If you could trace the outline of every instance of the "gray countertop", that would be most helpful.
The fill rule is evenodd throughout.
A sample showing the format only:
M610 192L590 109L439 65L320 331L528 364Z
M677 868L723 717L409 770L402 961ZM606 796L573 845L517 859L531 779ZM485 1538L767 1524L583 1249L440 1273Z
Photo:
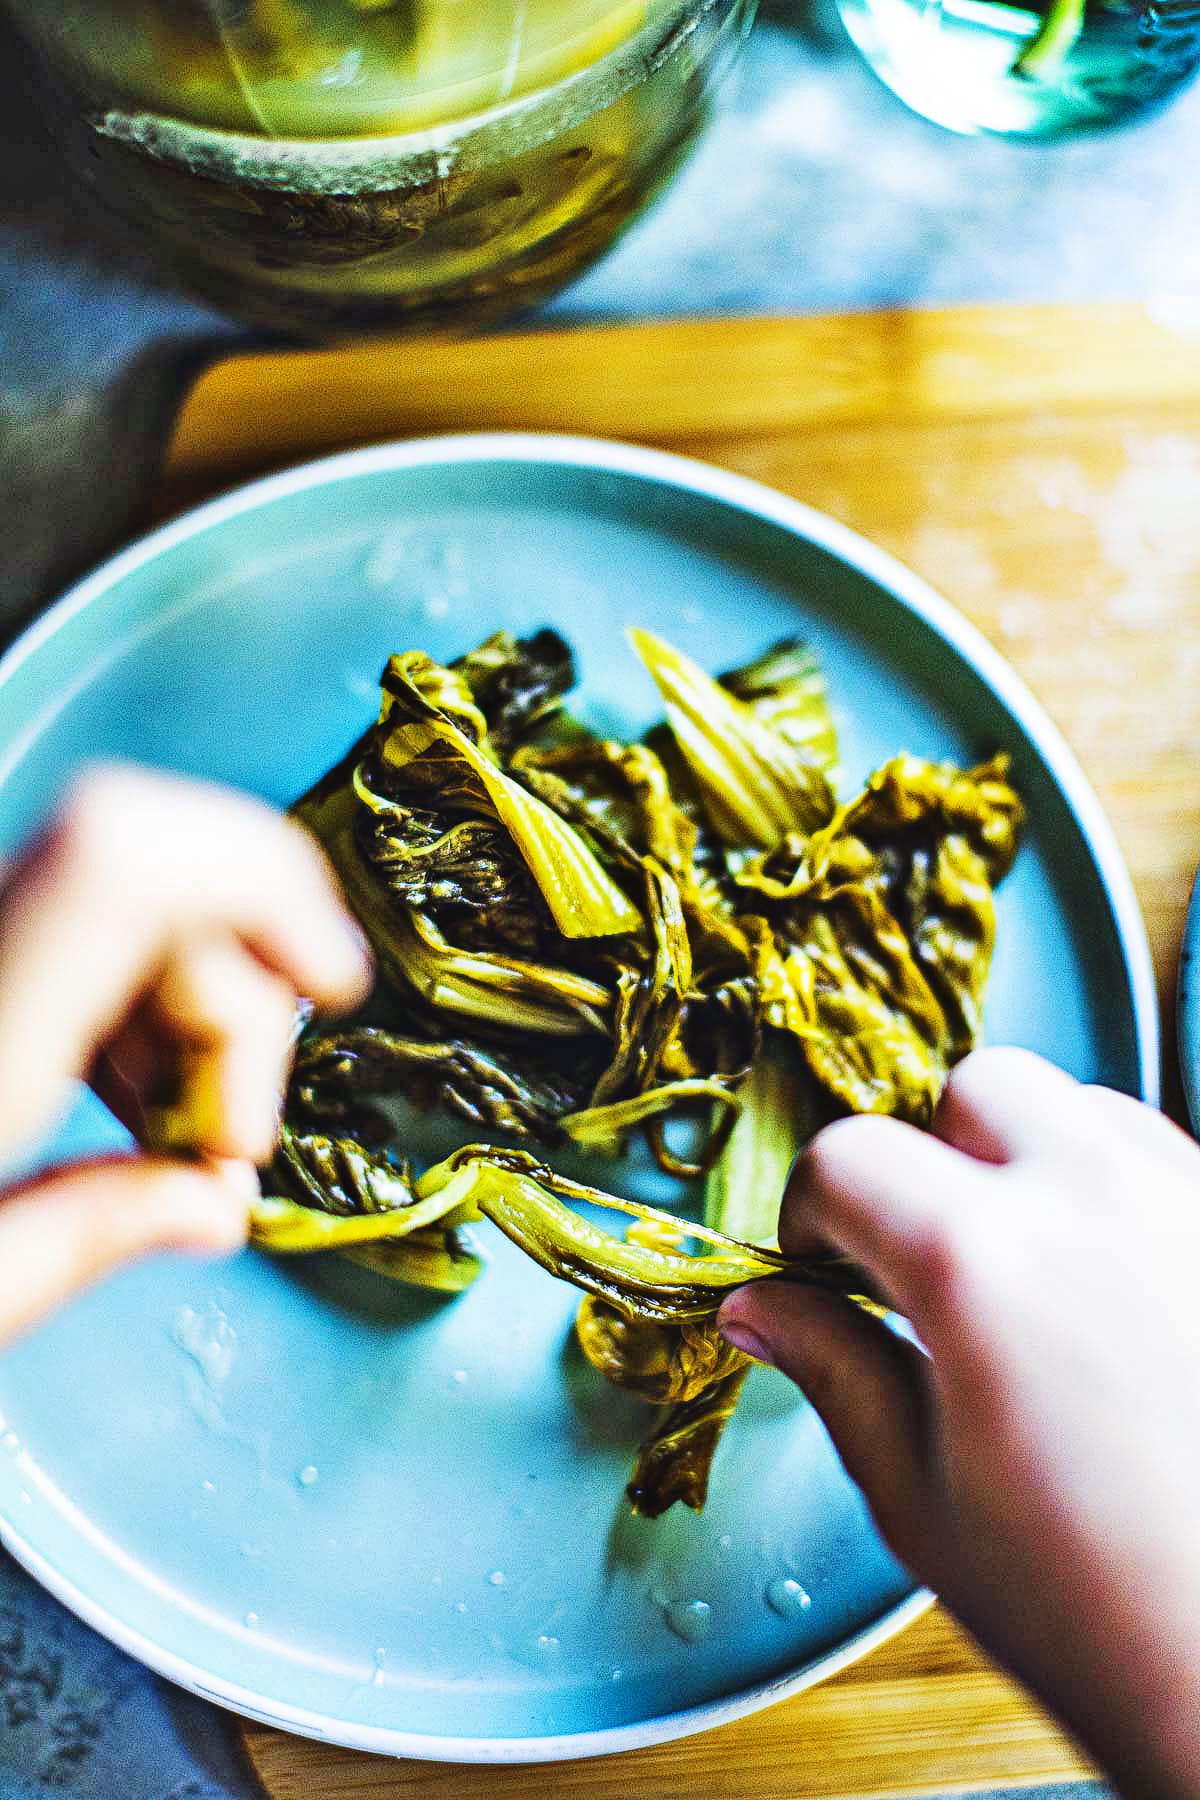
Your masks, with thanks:
M1152 119L1097 139L1046 147L953 138L907 113L858 62L831 16L775 1L757 27L742 68L700 150L665 198L606 261L540 315L561 323L707 312L824 310L982 301L1140 299L1167 311L1200 308L1200 88ZM140 257L73 193L27 96L23 57L0 33L0 512L6 548L0 573L0 636L101 550L119 539L156 458L164 426L197 355L240 341L235 328L164 289ZM69 1617L0 1557L0 1800L26 1800L55 1786L82 1800L210 1800L252 1792L217 1714L151 1679ZM1101 1790L1077 1785L1074 1800Z

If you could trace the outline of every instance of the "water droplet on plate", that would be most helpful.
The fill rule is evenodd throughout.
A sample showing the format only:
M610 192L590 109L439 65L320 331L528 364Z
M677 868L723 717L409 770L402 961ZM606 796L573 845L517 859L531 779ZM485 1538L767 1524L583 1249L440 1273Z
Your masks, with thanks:
M728 1550L732 1544L732 1536L728 1533L723 1533L718 1540L718 1548L723 1551Z
M452 1379L456 1384L463 1385L467 1383L469 1378L468 1371L464 1369L456 1369L452 1375Z
M296 1478L299 1485L306 1488L310 1488L316 1484L319 1478L319 1471L315 1465L309 1464L299 1470Z
M210 1495L216 1493L216 1484L210 1479L205 1478L200 1485L202 1493Z
M384 1685L384 1666L387 1656L387 1648L380 1647L375 1650L373 1655L374 1671L371 1684L377 1687Z
M467 1606L465 1601L459 1601L454 1604L454 1610L457 1614L464 1615L467 1611Z
M0 1439L0 1446L9 1453L16 1453L20 1448L20 1440L16 1432L8 1429Z
M621 1667L613 1666L610 1670L610 1679L614 1682L620 1682L624 1677L624 1671Z
M32 1496L30 1492L22 1489L19 1495L20 1501L26 1505L32 1504Z
M560 1642L557 1636L546 1634L540 1634L536 1641L539 1650L548 1653L556 1652L560 1646Z
M801 1584L789 1577L778 1577L769 1583L764 1594L768 1606L782 1618L791 1619L799 1616L811 1606L811 1597Z
M252 1630L256 1629L260 1622L258 1614L252 1611L246 1613L244 1617L244 1624L247 1629Z
M507 1578L505 1574L502 1570L496 1569L489 1573L487 1579L490 1586L497 1588L503 1587L506 1583Z
M709 1634L712 1624L712 1610L710 1604L700 1599L672 1602L665 1609L666 1623L675 1634L687 1643L698 1643Z
M221 1308L211 1301L203 1313L186 1306L176 1310L171 1336L176 1346L192 1359L209 1387L214 1389L223 1384L231 1372L235 1357L237 1339L235 1330Z

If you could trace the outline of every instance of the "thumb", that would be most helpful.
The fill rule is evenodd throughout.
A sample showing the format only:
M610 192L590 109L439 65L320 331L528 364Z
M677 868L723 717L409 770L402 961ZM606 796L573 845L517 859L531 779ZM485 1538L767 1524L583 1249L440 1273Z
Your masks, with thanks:
M117 1156L56 1168L0 1196L0 1345L65 1300L128 1261L157 1250L187 1250L215 1254L232 1251L245 1241L249 1203L259 1192L253 1168L241 1163L190 1164L162 1156Z
M926 1360L914 1346L898 1338L882 1322L838 1296L785 1280L762 1280L740 1288L725 1301L718 1317L718 1328L729 1341L757 1359L771 1363L796 1382L823 1421L849 1475L864 1492L882 1534L904 1561L918 1561L922 1525L929 1526L927 1459L929 1397Z

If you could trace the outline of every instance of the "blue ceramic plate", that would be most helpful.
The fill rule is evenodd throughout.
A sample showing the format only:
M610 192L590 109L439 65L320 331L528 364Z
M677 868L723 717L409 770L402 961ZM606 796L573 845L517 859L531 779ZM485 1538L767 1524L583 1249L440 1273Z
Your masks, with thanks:
M582 1372L569 1347L575 1294L490 1237L491 1268L467 1295L449 1302L396 1289L344 1264L276 1264L250 1252L215 1267L162 1258L106 1284L0 1360L0 1529L8 1546L59 1597L111 1638L175 1680L256 1717L374 1751L457 1760L529 1760L592 1755L679 1736L764 1705L827 1674L912 1618L926 1599L884 1550L813 1414L782 1377L758 1370L721 1449L707 1511L633 1521L621 1496L643 1417L638 1404ZM119 556L60 603L0 666L0 852L20 841L82 761L114 753L238 784L283 805L337 758L370 718L386 654L415 644L449 657L497 627L559 626L577 647L590 721L634 734L659 714L655 693L623 645L622 626L641 622L719 668L799 630L820 650L840 719L848 781L900 749L968 758L1008 746L1031 816L1026 844L1001 896L989 1033L1042 1050L1075 1072L1153 1098L1157 1065L1155 1002L1143 930L1111 833L1068 750L1026 691L977 633L912 575L845 529L768 490L700 465L618 445L554 438L466 437L367 449L268 479L202 508ZM112 1142L116 1127L94 1102L81 1102L53 1154Z

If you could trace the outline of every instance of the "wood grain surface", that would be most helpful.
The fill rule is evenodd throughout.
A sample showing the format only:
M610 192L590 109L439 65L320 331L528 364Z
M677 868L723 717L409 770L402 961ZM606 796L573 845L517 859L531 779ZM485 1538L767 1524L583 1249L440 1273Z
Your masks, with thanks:
M272 1800L629 1800L866 1800L872 1796L914 1795L1012 1782L1031 1784L1090 1772L1079 1754L1015 1685L1002 1678L945 1615L935 1609L882 1649L822 1685L769 1710L708 1733L649 1749L591 1761L496 1768L386 1760L300 1740L255 1725L244 1732L250 1758Z
M1165 1042L1173 1046L1173 980L1185 908L1200 851L1200 315L1192 331L1172 329L1135 307L986 309L813 318L707 321L522 335L467 344L430 343L237 357L208 372L185 405L164 469L160 513L247 474L340 446L417 433L476 428L587 431L664 445L761 479L853 525L915 568L968 614L1022 673L1074 747L1115 826L1142 901L1164 1002ZM500 1771L386 1762L252 1728L246 1735L253 1762L275 1800L377 1800L418 1794L465 1800L551 1795L649 1800L803 1800L809 1796L880 1796L1050 1779L1084 1771L1076 1750L937 1612L848 1672L768 1712L689 1741L599 1762ZM1167 1054L1167 1104L1177 1106L1177 1069Z

